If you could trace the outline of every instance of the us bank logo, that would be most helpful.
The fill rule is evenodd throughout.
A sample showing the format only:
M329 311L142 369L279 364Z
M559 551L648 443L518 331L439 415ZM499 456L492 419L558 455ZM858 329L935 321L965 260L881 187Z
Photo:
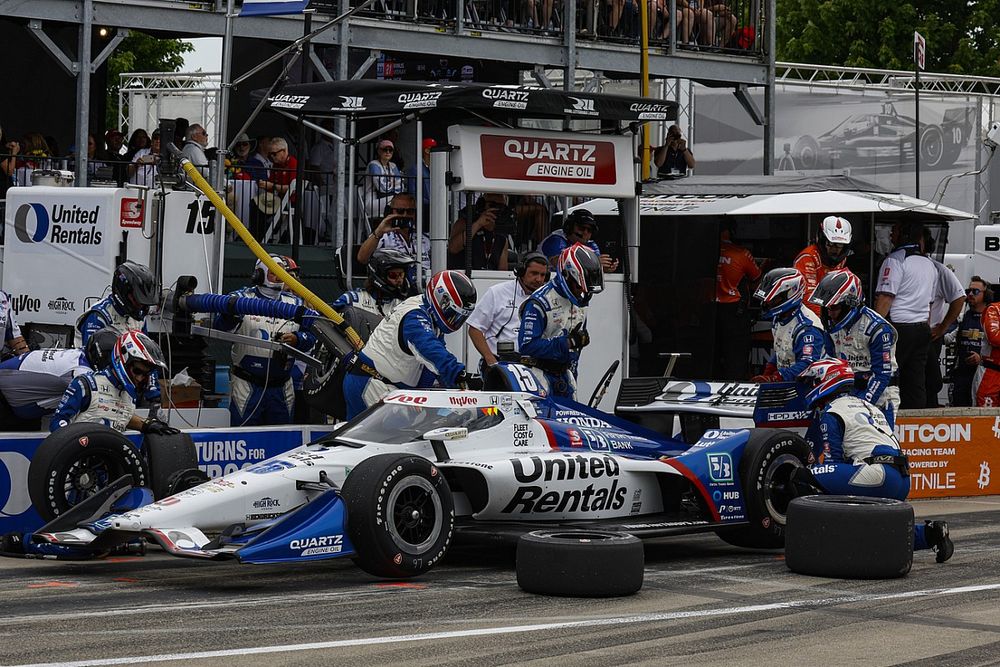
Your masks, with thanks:
M49 213L43 205L36 203L29 203L20 205L15 214L14 225L15 233L19 241L26 244L42 242L47 238L50 226ZM29 224L33 224L33 230L29 234Z

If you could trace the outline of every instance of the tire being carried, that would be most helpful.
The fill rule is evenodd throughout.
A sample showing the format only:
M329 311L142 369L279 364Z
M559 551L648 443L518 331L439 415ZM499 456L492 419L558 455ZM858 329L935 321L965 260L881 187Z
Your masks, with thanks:
M788 506L785 563L791 571L801 574L825 577L855 579L885 579L905 576L912 568L914 521L913 507L904 501L872 497L818 495L795 498Z
M453 536L455 516L453 500L450 489L440 470L428 459L416 455L382 454L364 460L349 473L342 490L346 508L348 533L356 551L355 563L371 575L389 578L406 578L422 574L438 563L445 554Z
M771 429L755 429L751 431L739 465L739 475L743 491L749 525L731 529L721 529L716 532L721 539L734 546L763 549L780 549L783 545L788 504L793 496L790 492L788 481L795 468L806 466L811 449L802 437L787 431Z
M48 436L39 446L32 458L28 473L28 489L32 504L44 521L49 521L95 493L123 475L131 475L136 486L148 486L148 476L145 463L138 449L122 434L105 426L92 423L76 423L61 428Z
M572 597L601 597L624 596L636 593L642 587L644 574L644 550L640 539L628 533L592 530L552 530L530 532L518 540L516 563L517 583L524 591L537 594Z

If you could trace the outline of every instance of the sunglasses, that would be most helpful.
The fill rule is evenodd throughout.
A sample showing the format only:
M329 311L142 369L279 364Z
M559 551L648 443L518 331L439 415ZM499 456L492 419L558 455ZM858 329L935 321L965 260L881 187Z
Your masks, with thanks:
M284 153L288 151L285 149L280 149L280 150L269 153L269 157L274 157L282 153Z
M395 207L391 209L393 213L401 215L416 215L416 208L395 208Z
M392 153L394 152L394 148L390 147L384 147L379 149L381 150L379 151Z
M965 293L970 296L977 296L982 293L982 290L978 288L971 288L965 290Z

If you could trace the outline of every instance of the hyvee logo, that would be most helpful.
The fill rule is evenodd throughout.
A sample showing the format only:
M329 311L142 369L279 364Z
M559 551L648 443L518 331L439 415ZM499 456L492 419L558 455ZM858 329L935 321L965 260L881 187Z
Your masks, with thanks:
M76 205L68 206L60 204L53 205L51 217L44 205L36 203L28 203L20 206L14 215L14 228L16 237L23 244L39 243L45 241L55 244L99 245L104 235L96 227L99 218L100 206L96 206L92 209L83 209ZM29 226L33 222L33 229L29 234Z
M27 296L22 294L11 298L11 306L15 314L19 314L23 312L39 312L41 303L40 299Z

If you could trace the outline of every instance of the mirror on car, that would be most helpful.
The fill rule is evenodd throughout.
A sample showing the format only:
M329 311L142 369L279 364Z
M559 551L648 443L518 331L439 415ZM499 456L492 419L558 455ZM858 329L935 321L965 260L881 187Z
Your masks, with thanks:
M436 440L441 441L465 439L468 435L468 429L464 427L443 427L427 431L421 436L423 440L430 441Z

